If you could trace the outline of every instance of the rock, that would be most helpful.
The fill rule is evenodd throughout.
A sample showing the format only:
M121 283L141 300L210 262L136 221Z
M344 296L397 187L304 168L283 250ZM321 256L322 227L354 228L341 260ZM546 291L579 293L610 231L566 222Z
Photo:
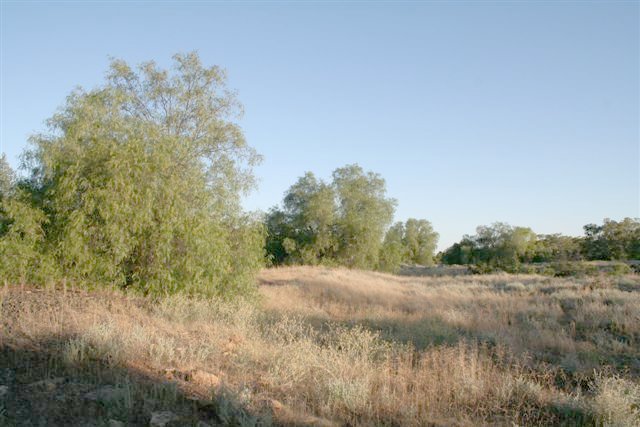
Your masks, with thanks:
M221 381L219 377L214 374L205 371L199 370L194 370L190 372L189 377L191 381L204 385L208 387L216 387L220 385Z
M0 400L3 400L8 396L9 392L9 387L5 385L0 385Z
M58 378L40 380L35 382L28 385L28 387L35 388L43 389L48 391L52 391L56 389L58 385L62 384L66 381L65 378L57 377Z
M172 412L168 411L162 411L158 412L152 412L149 427L164 427L174 421L178 420L178 416Z
M108 423L108 427L123 427L126 425L122 422L114 419L110 419Z
M125 389L116 387L108 385L95 390L88 393L84 396L87 400L105 403L112 402L124 399L125 395Z

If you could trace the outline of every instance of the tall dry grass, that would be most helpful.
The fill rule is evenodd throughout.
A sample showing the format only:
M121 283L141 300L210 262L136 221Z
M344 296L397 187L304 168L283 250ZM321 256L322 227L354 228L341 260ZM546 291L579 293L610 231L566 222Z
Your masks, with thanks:
M469 340L503 346L523 360L546 361L573 373L589 373L606 363L623 371L630 370L636 377L640 372L640 281L638 276L610 277L605 276L567 279L528 275L498 275L439 277L404 277L371 272L357 272L348 270L299 267L265 270L261 277L266 311L302 316L318 325L328 321L362 325L380 332L383 338L398 342L410 342L419 349L440 344L452 344L461 340Z
M68 293L10 288L3 291L1 345L39 349L55 356L60 364L81 370L97 360L111 368L129 367L175 385L184 395L215 399L220 419L240 424L343 425L540 425L556 424L633 426L640 423L638 367L640 328L640 280L635 276L578 280L509 275L418 278L336 269L301 267L264 270L260 277L261 301L234 303L178 297L152 301L116 293ZM215 375L215 384L192 377L166 374L201 371ZM121 415L131 420L135 405L122 403ZM133 390L128 400L145 399L152 391ZM169 393L164 405L179 404L176 394Z

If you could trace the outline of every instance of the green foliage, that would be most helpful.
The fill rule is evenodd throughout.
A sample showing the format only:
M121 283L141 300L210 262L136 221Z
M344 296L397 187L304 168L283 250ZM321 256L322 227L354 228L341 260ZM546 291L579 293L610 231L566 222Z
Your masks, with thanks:
M230 253L231 257L230 274L225 275L217 290L217 294L227 299L231 299L236 296L254 296L256 290L255 283L255 275L264 265L265 255L264 244L266 236L266 229L261 219L245 215L236 218L235 223L231 224L229 229Z
M442 263L448 265L463 265L472 264L474 259L473 256L474 254L475 244L469 236L464 236L460 243L455 243L441 254Z
M553 234L549 235L539 235L533 246L527 256L527 261L536 262L569 261L577 261L582 259L581 248L581 242L580 238L565 236L558 234Z
M27 193L18 187L15 174L6 160L6 155L1 155L0 160L0 279L14 283L24 283L47 280L56 276L56 270L51 258L44 254L45 238L44 227L47 221L46 216L43 211L32 206Z
M610 275L614 276L618 276L630 274L634 271L632 269L629 265L622 263L616 263L611 266L611 270L609 272Z
M395 209L396 201L386 197L386 185L384 179L378 174L371 172L364 173L363 169L357 165L348 165L333 171L333 184L338 200L338 219L336 224L338 247L336 257L340 264L356 268L371 269L378 265L379 252L385 230L391 222Z
M287 254L295 250L295 241L288 237L291 233L287 216L284 212L276 208L272 208L266 215L265 220L265 227L267 231L265 246L265 250L267 258L268 265L279 265L284 263L287 258Z
M618 222L608 219L604 219L603 225L589 224L584 226L585 238L583 241L583 252L586 259L593 260L615 260L640 259L640 219L626 218Z
M434 254L439 236L434 230L430 222L421 218L420 220L411 218L405 222L403 242L407 250L407 258L409 262L425 266L432 266L434 263Z
M402 263L426 266L430 266L434 265L434 254L439 236L433 229L429 221L422 219L421 220L410 218L405 223L399 222L395 224L387 231L380 254L380 259L378 268L385 271L396 272Z
M46 214L33 206L25 199L25 194L16 190L11 194L5 193L0 202L0 278L11 283L23 283L44 282L55 279L58 274L54 261L45 251L46 247L44 227L47 222Z
M385 182L379 175L371 172L365 173L358 165L350 165L334 170L332 183L328 184L318 179L309 171L286 192L282 208L274 208L268 213L265 221L268 231L266 246L268 255L272 263L337 264L360 268L372 268L378 265L378 257L385 229L391 221L396 201L386 198Z
M378 269L379 267L380 270L394 273L398 271L402 263L406 261L407 257L407 251L403 242L404 232L404 225L402 222L398 222L390 227L385 236L380 252Z
M254 185L251 168L260 158L246 143L240 129L233 120L239 116L241 108L233 93L227 90L225 72L217 67L205 68L195 53L174 56L174 67L171 71L159 69L153 62L144 63L135 71L122 61L113 60L105 85L92 91L77 90L69 96L65 106L48 121L49 133L34 136L25 159L31 170L30 186L33 205L47 216L40 223L48 223L43 238L66 276L83 282L134 287L148 293L161 294L178 292L232 295L245 292L263 256L263 231L254 220L241 215L240 196Z
M8 162L4 153L0 155L0 200L4 197L8 197L11 190L12 190L15 180L15 175Z
M287 192L283 201L288 230L286 235L289 240L283 243L285 251L289 258L289 262L315 265L332 256L335 249L333 232L336 214L335 195L332 187L319 180L312 173L308 172L303 176Z
M597 267L581 261L576 262L566 261L561 261L552 263L546 273L550 273L556 277L581 277L587 275L591 275L597 273Z
M495 223L490 226L479 226L476 230L476 236L465 236L461 242L452 246L443 255L443 262L450 264L477 264L476 270L483 272L490 272L496 269L513 272L518 270L520 264L535 245L537 237L530 228L522 227L513 227L504 223Z
M618 222L606 218L602 225L590 224L584 226L585 237L573 237L556 234L536 236L529 228L515 227L500 223L487 227L478 227L476 236L464 236L461 242L454 244L441 255L442 262L446 264L476 264L475 272L489 272L497 269L513 272L524 271L520 263L553 263L546 267L545 274L568 276L591 274L598 270L593 266L579 263L580 260L633 260L640 259L640 220L626 218ZM623 274L633 271L631 267L625 266L615 267L611 274Z

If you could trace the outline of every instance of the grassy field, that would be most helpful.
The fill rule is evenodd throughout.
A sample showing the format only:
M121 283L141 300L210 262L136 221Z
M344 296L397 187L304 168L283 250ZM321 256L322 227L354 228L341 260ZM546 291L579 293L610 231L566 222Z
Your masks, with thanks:
M294 267L264 270L259 277L260 297L254 302L235 303L174 297L156 301L118 292L96 292L7 286L0 292L1 305L0 356L0 424L109 426L128 425L385 425L587 425L640 426L640 275L602 276L579 279L520 275L410 277L340 269Z

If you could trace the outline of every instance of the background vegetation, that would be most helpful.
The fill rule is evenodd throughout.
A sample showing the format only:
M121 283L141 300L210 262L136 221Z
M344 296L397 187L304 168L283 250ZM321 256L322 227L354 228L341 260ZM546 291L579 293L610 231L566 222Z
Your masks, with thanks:
M23 176L17 177L4 158L0 158L0 273L7 282L36 283L71 281L88 286L130 287L151 294L169 294L181 291L230 297L255 293L254 276L262 265L296 264L325 265L396 272L404 265L432 266L436 263L468 265L475 273L530 271L561 275L590 273L594 267L578 261L640 259L640 220L629 218L584 226L585 236L538 235L530 228L499 223L478 227L477 231L436 256L438 236L428 219L411 219L391 225L397 201L388 197L384 178L353 163L336 169L328 183L308 172L287 190L281 206L275 207L262 217L241 211L240 197L255 186L252 168L261 158L246 142L236 120L243 110L234 93L227 88L224 69L203 66L195 53L175 55L173 68L165 71L150 61L133 69L123 61L113 60L103 85L90 91L79 89L70 94L65 104L47 121L47 132L33 136L23 158ZM614 268L619 274L631 270L627 264L618 264Z
M640 219L626 218L618 222L606 218L602 225L590 224L584 226L585 237L571 237L558 234L548 235L537 235L529 228L512 226L502 223L478 227L474 236L465 235L460 242L453 245L439 256L444 264L466 264L475 265L478 271L502 270L512 272L531 268L531 263L551 263L548 267L552 273L565 274L570 269L584 273L589 267L575 262L600 260L607 261L617 260L621 261L640 260ZM620 272L632 271L630 267L620 263Z

